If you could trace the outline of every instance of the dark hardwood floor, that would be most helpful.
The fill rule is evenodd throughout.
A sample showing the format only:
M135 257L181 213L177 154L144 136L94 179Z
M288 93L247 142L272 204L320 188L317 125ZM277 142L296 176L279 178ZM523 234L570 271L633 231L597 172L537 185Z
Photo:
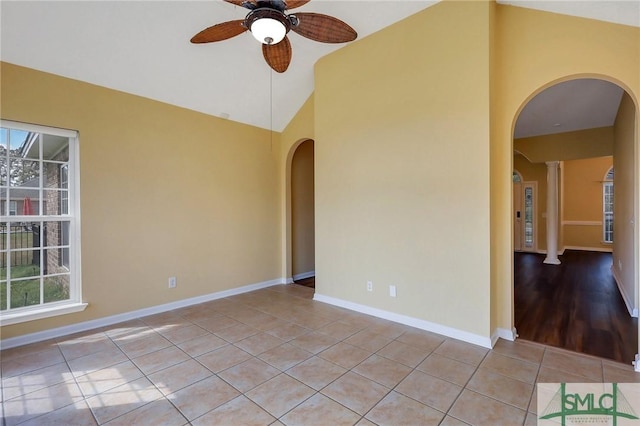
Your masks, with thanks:
M294 282L295 284L302 285L308 287L315 288L315 277L311 277L309 278L303 279L295 281Z
M548 265L543 263L544 255L528 253L515 253L514 270L515 326L520 338L583 353L627 363L632 362L638 348L638 320L630 316L611 273L612 254L606 253L567 250L560 258L562 265Z

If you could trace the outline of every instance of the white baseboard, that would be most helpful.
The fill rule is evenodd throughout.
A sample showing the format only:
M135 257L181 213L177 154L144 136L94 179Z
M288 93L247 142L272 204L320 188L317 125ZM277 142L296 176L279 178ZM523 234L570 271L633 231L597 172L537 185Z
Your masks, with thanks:
M501 338L511 341L515 341L517 337L517 332L515 328L510 329L500 328L496 328L493 333L491 337L491 342L492 348L496 344L498 339Z
M491 338L431 322L367 306L320 294L316 292L314 296L314 300L330 304L377 317L443 335L487 348L492 348L492 343Z
M47 330L10 338L0 340L0 348L7 349L89 330L107 326L142 317L214 300L232 296L277 285L286 283L285 277L272 280L199 296L119 314Z
M285 279L285 284L292 284L294 283L294 279L291 277L289 277Z
M294 274L293 276L293 280L296 281L312 277L315 277L315 270L311 271L310 271L298 274Z
M638 318L639 311L637 307L634 308L631 300L625 292L624 288L622 285L622 280L619 278L617 269L612 265L611 270L615 281L629 313L633 317Z

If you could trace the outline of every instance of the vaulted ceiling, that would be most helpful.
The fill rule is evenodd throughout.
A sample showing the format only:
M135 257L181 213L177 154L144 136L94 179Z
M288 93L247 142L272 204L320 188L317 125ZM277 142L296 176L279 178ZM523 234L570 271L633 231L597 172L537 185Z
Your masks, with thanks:
M220 0L134 1L55 1L0 1L0 60L60 75L268 129L282 131L313 91L313 65L319 58L343 46L318 43L290 33L293 55L289 69L283 74L273 73L263 60L260 44L247 33L222 42L197 45L189 43L191 37L204 28L224 21L244 18L248 10ZM350 24L362 38L437 3L423 0L385 1L363 0L345 1L314 0L294 11L323 13L334 16ZM636 26L640 26L640 1L533 1L503 0L499 3L531 8ZM557 99L581 93L580 103L591 102L588 93L613 99L621 93L608 92L604 86L591 90L574 89L539 99L532 114L537 119L529 123L523 134L531 135L550 123L540 121L540 116L553 116L551 125L559 123L552 111L560 104ZM604 110L591 113L611 117L612 102L596 102ZM561 121L568 124L572 119L565 117Z

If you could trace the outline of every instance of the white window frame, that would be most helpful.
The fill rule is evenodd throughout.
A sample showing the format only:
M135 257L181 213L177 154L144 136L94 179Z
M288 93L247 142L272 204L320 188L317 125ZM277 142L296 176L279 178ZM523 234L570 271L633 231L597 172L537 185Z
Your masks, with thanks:
M603 184L602 198L603 202L603 226L602 230L603 234L603 243L608 244L613 244L613 237L614 206L612 201L611 207L611 211L607 211L606 195L609 188L613 197L614 195L614 181L611 176L614 176L614 171L612 166L607 172L604 179ZM607 225L609 221L608 216L610 219L612 231L611 234L612 234L611 239L607 239Z
M7 310L0 311L0 326L4 326L14 324L66 314L83 311L89 304L82 301L81 269L80 206L79 140L79 135L77 131L42 126L9 121L0 119L1 128L5 128L52 135L64 137L69 139L69 165L68 178L70 203L69 208L69 214L63 216L69 223L69 247L70 273L69 282L70 298L66 300L12 309L7 306ZM33 216L5 216L3 211L0 217L1 222L26 222L35 220L44 222L60 220L60 216L48 216L41 214ZM7 297L10 290L7 287ZM43 212L40 208L37 212Z

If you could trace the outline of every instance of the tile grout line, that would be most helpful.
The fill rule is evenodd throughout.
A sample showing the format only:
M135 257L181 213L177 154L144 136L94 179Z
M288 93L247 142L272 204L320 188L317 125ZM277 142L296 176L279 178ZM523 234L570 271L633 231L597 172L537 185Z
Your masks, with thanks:
M460 392L453 401L445 413L445 417L450 416L465 423L462 419L459 419L450 413L455 404L459 399L462 395L465 389L467 389L468 384L478 371L482 363L490 352L489 349L482 358L482 360L476 365L473 373L469 377L465 383Z

